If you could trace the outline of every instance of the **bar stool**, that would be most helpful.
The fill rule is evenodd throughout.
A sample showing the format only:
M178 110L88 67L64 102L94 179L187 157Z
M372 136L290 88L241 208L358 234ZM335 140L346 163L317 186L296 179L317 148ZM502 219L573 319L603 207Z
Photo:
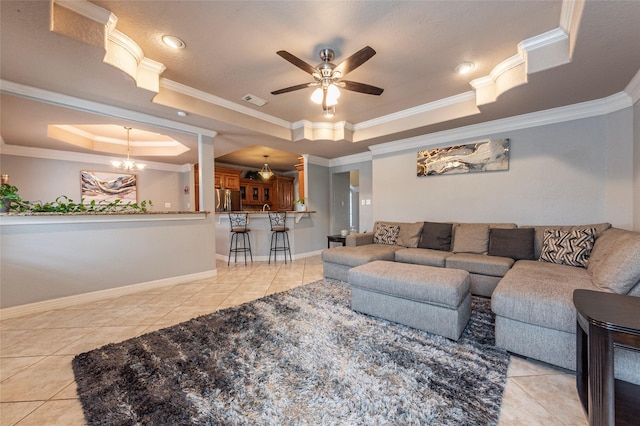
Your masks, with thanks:
M249 233L250 229L247 228L248 220L248 213L229 213L231 231L230 246L228 260L228 266L230 263L231 254L234 253L234 262L237 262L237 254L240 252L244 253L245 266L247 263L246 253L249 253L252 262L253 262L250 242ZM242 247L238 247L238 239L241 235L243 243Z
M290 259L292 262L288 233L289 228L286 225L286 220L287 212L277 212L273 213L269 212L269 219L272 233L271 242L271 246L269 256L269 265L271 258L271 253L274 253L274 262L277 262L277 251L284 251L284 256L285 264L287 263L286 258L286 253L289 252ZM281 239L281 245L277 244L279 239Z

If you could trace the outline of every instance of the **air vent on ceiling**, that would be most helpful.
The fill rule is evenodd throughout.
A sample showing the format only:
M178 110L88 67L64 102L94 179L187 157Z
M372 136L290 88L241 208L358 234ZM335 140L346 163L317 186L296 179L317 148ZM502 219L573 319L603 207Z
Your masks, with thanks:
M245 101L261 107L262 106L266 104L267 102L266 100L251 94L246 95L241 98Z

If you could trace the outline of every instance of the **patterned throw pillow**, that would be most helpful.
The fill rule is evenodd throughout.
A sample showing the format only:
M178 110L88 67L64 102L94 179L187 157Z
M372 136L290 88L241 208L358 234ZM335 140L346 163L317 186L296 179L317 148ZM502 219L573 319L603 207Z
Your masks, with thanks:
M374 235L374 244L383 244L392 245L396 244L397 239L399 234L400 228L399 226L395 226L387 225L383 223L378 223Z
M572 266L586 267L588 262L589 257L595 241L596 232L595 228L586 228L569 231L564 231L556 229L547 229L544 231L542 251L539 260L547 262Z

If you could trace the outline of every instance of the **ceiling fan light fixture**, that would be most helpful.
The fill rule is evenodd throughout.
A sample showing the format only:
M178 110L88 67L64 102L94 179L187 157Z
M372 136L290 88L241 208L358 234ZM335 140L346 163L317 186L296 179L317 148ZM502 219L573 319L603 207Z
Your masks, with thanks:
M328 106L323 112L323 116L326 118L333 118L335 114L335 106Z
M323 92L322 88L316 88L313 92L311 96L312 103L313 102L317 104L320 105L322 104Z
M338 102L337 101L340 96L340 92L336 85L332 84L328 86L327 93L327 99L326 101L328 106L332 106L337 104Z
M337 86L331 83L327 88L326 105L331 106L337 105L338 101L337 101L340 96L340 92ZM313 92L311 96L311 101L321 106L323 99L323 88L316 88Z

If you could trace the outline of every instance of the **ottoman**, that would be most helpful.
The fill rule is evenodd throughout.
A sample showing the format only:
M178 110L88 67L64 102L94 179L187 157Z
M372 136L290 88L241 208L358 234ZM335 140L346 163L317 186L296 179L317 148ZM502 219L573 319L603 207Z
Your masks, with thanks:
M351 306L353 310L419 329L455 340L460 337L470 317L471 311L471 300L469 276L468 271L386 261L375 261L349 269L348 281L352 289Z

